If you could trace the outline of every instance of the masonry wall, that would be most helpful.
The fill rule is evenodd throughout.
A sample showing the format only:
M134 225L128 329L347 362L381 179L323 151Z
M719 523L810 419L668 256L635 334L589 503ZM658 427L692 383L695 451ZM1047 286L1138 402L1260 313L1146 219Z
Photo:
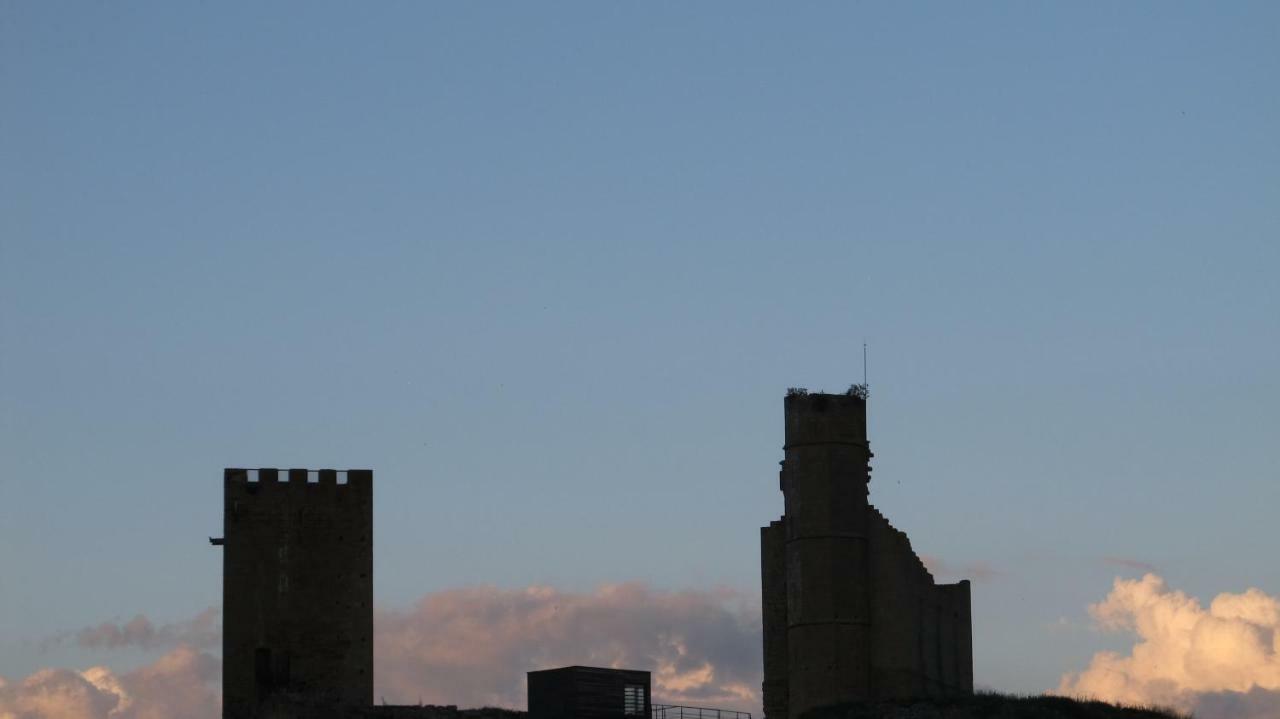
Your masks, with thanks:
M763 691L765 715L769 717L786 717L789 694L787 631L786 565L785 558L785 522L780 519L761 529L762 591L764 684Z
M864 401L851 395L799 395L786 397L784 461L781 469L785 508L788 681L788 705L797 715L810 708L855 700L867 696L871 689L870 653L859 649L870 644L869 557L866 498L870 452L866 437Z
M906 535L892 526L873 506L871 528L873 577L872 648L874 699L909 699L947 696L972 692L972 662L969 581L938 585L914 552Z
M223 719L259 719L276 698L291 697L338 706L368 707L373 701L372 572L372 473L367 470L332 471L227 469L224 474Z
M767 719L796 719L812 708L850 702L937 697L972 692L972 673L969 584L936 585L903 533L896 529L867 501L871 453L866 433L866 401L860 394L831 395L790 392L785 402L786 438L780 483L785 499L785 516L761 530L761 554L764 657L764 706Z

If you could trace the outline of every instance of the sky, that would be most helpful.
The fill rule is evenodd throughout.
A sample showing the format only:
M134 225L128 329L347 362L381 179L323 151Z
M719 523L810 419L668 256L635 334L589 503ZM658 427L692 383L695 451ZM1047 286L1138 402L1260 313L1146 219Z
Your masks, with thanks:
M1272 615L1210 610L1280 597L1276 552L1280 423L1280 142L1280 7L1273 3L645 3L264 3L0 2L0 678L0 711L27 676L57 680L93 713L107 677L142 692L179 669L190 688L217 675L217 643L200 619L220 603L221 469L230 466L373 468L375 475L375 595L382 627L413 626L424 642L454 642L437 621L446 608L495 602L528 621L501 642L546 644L536 605L552 596L648 612L645 626L706 633L703 664L670 668L665 690L750 706L758 686L759 527L781 514L782 394L791 386L840 391L861 380L867 343L874 501L944 581L973 578L975 681L1008 692L1086 689L1099 652L1141 664L1136 648L1163 636L1141 618L1165 603L1186 608L1185 632L1201 621L1243 621L1240 637L1274 637ZM377 659L402 695L458 658L399 643ZM1276 647L1262 648L1253 686L1171 679L1192 694L1280 690ZM680 647L650 648L617 611L626 660L662 666ZM597 655L592 637L558 633L554 661ZM513 650L473 661L471 675L517 670L528 654ZM464 695L517 704L520 696L508 685ZM1135 688L1152 679L1140 666L1112 664ZM153 628L146 642L123 631L137 617Z

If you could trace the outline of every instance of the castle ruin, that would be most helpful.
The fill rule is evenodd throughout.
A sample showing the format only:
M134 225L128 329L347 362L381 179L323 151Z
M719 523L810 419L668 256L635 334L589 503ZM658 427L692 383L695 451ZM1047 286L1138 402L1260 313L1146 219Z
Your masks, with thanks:
M871 452L867 437L865 386L857 385L845 394L810 393L793 389L785 397L785 442L780 481L786 507L782 518L761 529L762 598L764 659L764 710L767 719L796 719L809 709L840 703L927 698L972 693L972 649L969 581L938 585L913 551L905 534L894 528L868 500Z
M763 696L766 719L797 719L810 709L839 703L939 697L973 692L969 582L939 586L912 550L909 540L868 503L871 451L867 440L865 387L837 395L791 390L785 400L785 441L780 483L786 506L782 518L761 529L764 666ZM499 719L524 713L425 706L373 706L372 471L230 469L224 471L224 537L209 540L224 549L223 624L223 719ZM530 673L530 710L546 718L602 717L685 716L686 707L662 707L650 703L648 673L577 667L555 672ZM738 712L695 708L697 715L750 717ZM571 683L534 681L535 676L576 678Z

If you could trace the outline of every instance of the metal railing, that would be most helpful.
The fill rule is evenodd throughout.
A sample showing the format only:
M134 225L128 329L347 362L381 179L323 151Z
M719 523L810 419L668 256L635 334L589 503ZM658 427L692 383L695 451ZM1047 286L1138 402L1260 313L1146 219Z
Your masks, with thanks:
M674 705L651 704L652 719L752 719L751 713L732 710Z

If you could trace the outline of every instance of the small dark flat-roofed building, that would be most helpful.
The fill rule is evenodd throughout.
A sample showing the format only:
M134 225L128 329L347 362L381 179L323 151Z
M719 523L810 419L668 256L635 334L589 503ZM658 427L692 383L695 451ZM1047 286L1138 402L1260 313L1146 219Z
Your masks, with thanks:
M621 719L627 717L649 718L651 711L650 693L651 683L650 672L644 671L576 666L528 672L528 707L529 719Z

